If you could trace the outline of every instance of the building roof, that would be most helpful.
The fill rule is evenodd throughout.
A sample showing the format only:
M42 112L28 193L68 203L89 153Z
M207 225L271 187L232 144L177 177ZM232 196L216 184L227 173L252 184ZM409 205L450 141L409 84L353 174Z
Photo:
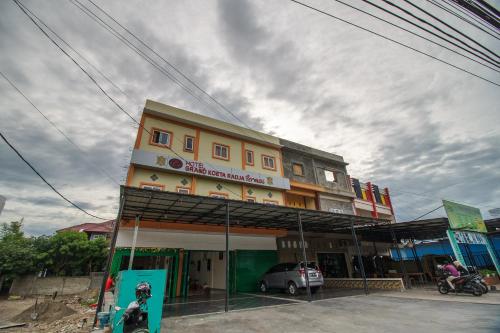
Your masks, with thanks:
M222 121L209 117L157 102L151 100L147 100L144 110L144 113L155 115L167 119L169 119L198 127L207 129L235 137L280 148L281 146L278 138L267 134L243 127Z
M329 161L334 161L344 165L349 165L344 160L342 156L331 153L310 147L294 142L287 140L283 139L279 139L281 144L284 149L289 149L301 152L301 153L305 154L321 159Z
M112 227L115 220L111 220L100 223L84 223L57 230L56 232L72 231L92 233L111 233L112 231Z

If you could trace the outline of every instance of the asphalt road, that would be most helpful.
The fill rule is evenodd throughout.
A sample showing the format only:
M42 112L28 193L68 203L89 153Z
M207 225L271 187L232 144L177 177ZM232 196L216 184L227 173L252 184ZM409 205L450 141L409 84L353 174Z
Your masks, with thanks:
M491 293L482 297L483 303L475 303L474 298L470 298L470 302L445 296L440 299L426 299L425 295L398 297L390 294L384 295L379 294L345 297L316 301L312 303L305 302L265 307L255 309L215 314L173 318L168 318L163 321L163 328L166 332L215 333L225 332L236 333L274 333L285 332L289 333L375 332L418 332L433 333L438 332L449 333L468 332L500 332L500 307L498 300L500 293ZM487 302L488 297L492 302Z

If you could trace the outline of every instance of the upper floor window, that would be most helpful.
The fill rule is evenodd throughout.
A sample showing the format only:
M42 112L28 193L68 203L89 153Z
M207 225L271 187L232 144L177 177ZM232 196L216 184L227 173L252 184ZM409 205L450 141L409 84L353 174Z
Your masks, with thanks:
M275 200L271 200L265 199L263 201L264 204L273 205L279 205L279 202Z
M324 174L327 182L335 182L335 180L336 182L335 175L332 171L328 170L324 170Z
M275 157L270 156L266 155L262 155L262 166L264 169L275 170L276 170L276 164Z
M172 137L172 133L168 131L157 129L153 129L152 135L151 138L151 143L157 145L161 146L170 147L171 145Z
M213 143L213 157L218 159L229 160L230 158L230 147L226 145L215 143Z
M191 136L186 135L184 139L184 151L191 152L195 151L194 150L194 140L195 138Z
M162 191L164 190L164 185L149 183L141 183L139 188L151 190Z
M294 163L293 163L292 167L293 173L294 175L303 176L304 176L304 168L302 164Z
M228 198L228 194L226 193L214 192L210 192L209 195L210 197L217 198L227 199Z
M245 150L246 165L250 165L253 166L254 164L254 152L250 150Z
M178 193L185 194L190 194L190 188L182 187L177 187L177 189L176 189Z

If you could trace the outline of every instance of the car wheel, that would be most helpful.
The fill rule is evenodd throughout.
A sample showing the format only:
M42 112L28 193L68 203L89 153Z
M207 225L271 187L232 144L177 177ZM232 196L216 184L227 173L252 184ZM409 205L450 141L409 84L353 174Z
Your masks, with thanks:
M268 290L266 283L263 280L260 284L260 290L262 293L266 293Z
M438 291L442 294L448 294L449 290L447 286L443 283L439 283L438 286Z
M287 287L288 294L293 295L291 296L296 296L298 293L298 289L295 283L291 281L291 282L288 283L288 289Z

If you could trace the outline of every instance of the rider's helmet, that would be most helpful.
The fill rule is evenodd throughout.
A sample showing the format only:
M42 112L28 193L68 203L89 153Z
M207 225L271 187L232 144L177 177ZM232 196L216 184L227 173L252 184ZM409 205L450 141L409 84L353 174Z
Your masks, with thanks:
M151 297L151 287L149 283L147 282L142 282L138 284L137 285L135 289L136 298L139 303L144 303L147 299Z

